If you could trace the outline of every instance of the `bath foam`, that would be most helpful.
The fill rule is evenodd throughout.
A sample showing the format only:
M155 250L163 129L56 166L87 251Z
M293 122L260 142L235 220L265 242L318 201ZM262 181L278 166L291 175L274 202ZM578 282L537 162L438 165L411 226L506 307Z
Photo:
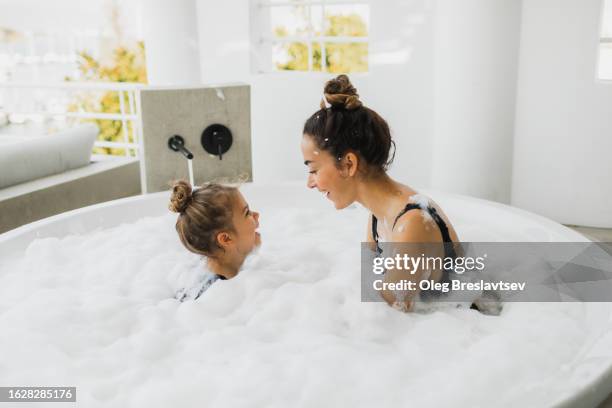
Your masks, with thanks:
M90 407L141 407L204 406L228 408L250 406L281 407L350 406L354 407L441 406L515 406L528 390L548 390L534 394L532 406L546 404L568 364L589 339L583 304L507 304L500 317L484 316L473 310L441 309L425 314L403 314L382 303L360 302L360 245L368 215L363 209L316 211L292 208L268 213L261 207L262 248L249 258L237 278L216 283L198 300L181 303L172 298L176 290L197 281L202 259L182 248L174 229L175 215L144 218L130 224L61 239L50 238L35 240L20 259L0 261L0 385L75 385L80 405Z
M430 202L428 197L422 194L417 193L409 197L409 201L418 205L423 211L421 211L423 218L425 223L434 221L430 213L424 210L425 209L430 206Z

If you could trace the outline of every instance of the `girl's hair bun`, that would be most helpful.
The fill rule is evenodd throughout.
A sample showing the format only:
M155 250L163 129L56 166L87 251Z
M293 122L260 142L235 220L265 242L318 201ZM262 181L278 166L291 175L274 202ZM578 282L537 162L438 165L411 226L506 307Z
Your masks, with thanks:
M324 91L324 97L332 107L343 108L349 110L357 109L362 106L362 102L360 100L356 88L351 83L347 75L342 74L330 80L325 84ZM321 108L325 109L326 105L324 100L321 103Z
M180 180L175 182L172 187L172 192L169 205L169 209L174 212L180 213L184 213L187 208L191 202L192 198L192 187L189 182L184 180Z

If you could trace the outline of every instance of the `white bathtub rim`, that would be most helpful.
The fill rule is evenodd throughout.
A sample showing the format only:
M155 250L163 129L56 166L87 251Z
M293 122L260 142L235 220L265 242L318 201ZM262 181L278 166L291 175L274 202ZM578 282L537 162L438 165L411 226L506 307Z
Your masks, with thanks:
M164 191L155 193L138 195L114 200L96 204L72 210L39 220L24 225L8 231L0 235L0 244L8 241L33 231L41 227L45 227L55 223L81 215L94 212L99 209L119 206L128 203L139 201L157 200L163 197L169 198L169 191ZM512 206L483 199L452 193L440 192L424 189L423 192L429 196L442 197L459 200L463 200L475 202L488 207L510 212L514 215L523 216L529 220L540 224L558 234L567 237L568 241L577 242L590 242L590 240L581 234L555 221L543 216ZM296 182L283 182L281 183L249 183L247 188L270 187L280 186L287 187L295 187L299 184ZM306 189L300 181L299 186Z
M29 223L8 231L4 233L0 234L0 244L19 237L38 228L43 227L81 215L93 212L101 208L114 207L135 201L139 201L150 198L152 196L162 194L164 192L149 194L143 194L109 201L91 205L68 211L48 217Z

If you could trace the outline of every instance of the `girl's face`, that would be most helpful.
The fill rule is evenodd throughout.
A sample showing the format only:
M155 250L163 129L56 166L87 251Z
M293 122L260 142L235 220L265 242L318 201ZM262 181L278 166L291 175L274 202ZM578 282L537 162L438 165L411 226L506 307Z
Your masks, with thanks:
M241 193L237 190L233 205L233 223L235 231L234 237L235 249L242 255L246 256L262 243L260 234L256 231L259 226L259 213L251 210Z
M308 135L304 135L302 139L301 148L305 164L308 168L309 175L307 181L307 186L319 190L327 198L333 202L336 209L342 209L348 206L355 201L356 195L355 185L353 177L349 177L355 171L351 171L349 162L348 168L344 158L340 161L332 156L329 152L319 149L312 137ZM341 168L336 167L339 163Z

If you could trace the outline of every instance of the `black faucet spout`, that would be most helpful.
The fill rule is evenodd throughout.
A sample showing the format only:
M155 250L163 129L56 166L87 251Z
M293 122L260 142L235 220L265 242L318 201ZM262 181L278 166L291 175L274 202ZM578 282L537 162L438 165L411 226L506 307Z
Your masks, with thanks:
M179 135L174 135L168 139L168 147L172 150L176 152L180 152L183 156L189 160L192 160L194 156L185 146L185 142L183 138Z

